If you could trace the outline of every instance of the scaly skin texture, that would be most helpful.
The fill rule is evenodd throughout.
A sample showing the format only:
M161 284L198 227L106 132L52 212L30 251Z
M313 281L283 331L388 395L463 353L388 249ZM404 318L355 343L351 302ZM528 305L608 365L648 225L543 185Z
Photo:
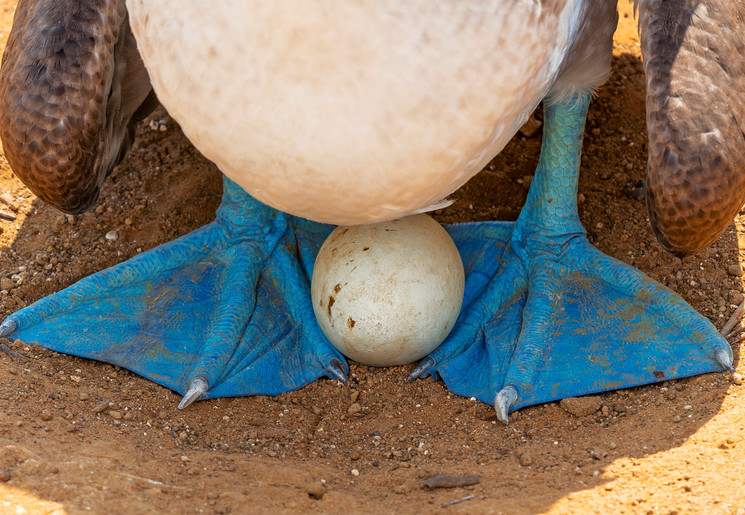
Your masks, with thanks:
M141 106L145 111L155 105L146 71L140 59L128 23L124 0L87 0L80 2L49 0L20 0L0 71L0 135L6 156L16 174L39 198L65 212L78 213L90 208L96 200L104 178L121 159L131 144L130 121Z
M731 222L745 200L745 96L745 41L741 35L745 21L745 3L726 0L650 0L638 3L647 83L647 121L649 137L648 186L647 202L652 226L662 246L679 257L695 254L713 242Z

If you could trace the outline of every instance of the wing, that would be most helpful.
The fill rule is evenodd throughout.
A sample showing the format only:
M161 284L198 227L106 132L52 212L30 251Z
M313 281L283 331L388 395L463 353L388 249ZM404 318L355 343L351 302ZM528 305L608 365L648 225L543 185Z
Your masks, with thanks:
M647 123L649 136L648 185L648 204L650 220L661 245L670 252L681 257L698 252L715 240L731 222L745 201L745 41L743 37L745 26L745 3L721 0L643 0L637 3L647 86Z
M90 1L20 0L0 70L0 132L5 154L15 173L41 199L68 213L77 213L88 209L95 201L104 178L121 159L131 143L130 123L133 118L157 104L129 26L124 0Z

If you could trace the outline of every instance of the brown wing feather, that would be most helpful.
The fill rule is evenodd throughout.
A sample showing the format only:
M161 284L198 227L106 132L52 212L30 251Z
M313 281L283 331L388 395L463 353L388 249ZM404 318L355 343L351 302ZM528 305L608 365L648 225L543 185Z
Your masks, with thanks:
M66 212L77 213L88 209L95 201L104 178L119 161L129 146L131 135L128 127L134 114L146 100L153 100L148 76L136 50L136 44L129 28L124 0L75 1L57 0L20 0L0 70L0 132L6 157L16 174L41 199Z
M715 240L731 222L745 201L745 43L743 37L745 26L745 3L731 0L646 0L638 3L647 83L647 120L649 136L648 187L648 204L650 219L660 243L669 251L681 257L698 252Z

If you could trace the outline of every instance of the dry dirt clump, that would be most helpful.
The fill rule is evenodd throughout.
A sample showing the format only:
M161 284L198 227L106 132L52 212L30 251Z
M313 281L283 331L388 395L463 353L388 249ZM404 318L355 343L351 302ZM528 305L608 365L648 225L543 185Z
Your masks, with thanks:
M0 513L231 513L292 511L421 513L440 509L468 513L708 513L745 514L745 390L722 373L601 394L588 401L555 403L526 408L513 415L510 426L499 425L490 406L451 395L442 384L429 379L407 383L408 366L381 370L353 364L348 384L323 379L299 391L278 396L208 400L178 412L176 394L114 366L58 354L18 342L3 342L25 358L0 353ZM0 193L9 195L16 221L0 220L0 278L7 293L0 296L0 318L95 271L210 222L221 197L221 174L187 142L176 124L161 110L140 126L137 145L106 184L96 210L70 218L38 202L22 185L0 155ZM720 328L742 299L743 218L738 218L719 240L702 254L682 261L665 254L655 242L635 185L644 175L646 156L643 76L637 33L629 7L623 2L612 75L591 106L586 133L580 189L580 214L592 242L605 252L639 268L684 297ZM516 219L538 158L541 137L518 135L504 152L457 194L455 205L437 215L442 222ZM8 37L15 1L0 0L0 43ZM439 473L461 486L430 488L426 483ZM734 347L739 373L741 345Z

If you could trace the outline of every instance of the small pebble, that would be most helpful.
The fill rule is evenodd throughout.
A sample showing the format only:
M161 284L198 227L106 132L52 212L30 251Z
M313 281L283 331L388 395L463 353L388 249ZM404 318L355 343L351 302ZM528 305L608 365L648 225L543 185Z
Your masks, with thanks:
M0 201L4 204L9 206L14 203L12 195L8 192L6 192L0 195Z
M45 409L45 410L42 411L41 418L44 421L48 421L52 419L52 415L50 411Z
M528 452L524 453L520 456L520 464L523 466L528 466L532 465L533 462L532 457Z
M100 413L102 412L109 407L108 405L108 401L103 401L98 404L92 409L93 413Z
M476 485L480 482L478 475L457 476L453 476L442 474L436 474L425 481L425 486L431 489L440 488L453 488Z
M322 499L326 492L326 488L324 484L320 481L315 481L308 484L304 487L305 492L311 497L318 500Z
M360 474L359 470L355 468L351 470L351 474L356 477L358 477Z
M0 471L0 481L4 482L8 482L11 478L11 474L10 470L6 469Z
M742 277L745 273L739 263L735 263L737 264L732 264L728 266L727 270L730 275L738 277Z
M89 398L89 394L84 392L79 394L79 399L85 401L83 400L87 400Z
M732 382L736 385L741 385L743 381L742 376L740 373L736 372L732 374Z
M105 239L109 241L115 241L118 239L118 235L116 231L114 230L115 231L110 231L105 234Z
M355 402L348 408L348 413L351 414L356 414L361 412L362 408L360 404Z
M161 132L166 132L167 130L167 123L166 121L161 119L162 120L151 120L149 123L149 128L154 131Z
M560 407L567 412L578 417L587 416L592 414L601 409L603 402L599 396L586 396L582 397L573 397L562 399L560 402Z
M118 420L122 418L122 416L121 412L113 410L109 410L109 415L113 418Z
M542 126L542 122L533 116L531 116L519 130L520 133L527 138L530 138L538 134Z
M673 419L674 422L677 423L681 422L682 418L678 415L676 415Z

